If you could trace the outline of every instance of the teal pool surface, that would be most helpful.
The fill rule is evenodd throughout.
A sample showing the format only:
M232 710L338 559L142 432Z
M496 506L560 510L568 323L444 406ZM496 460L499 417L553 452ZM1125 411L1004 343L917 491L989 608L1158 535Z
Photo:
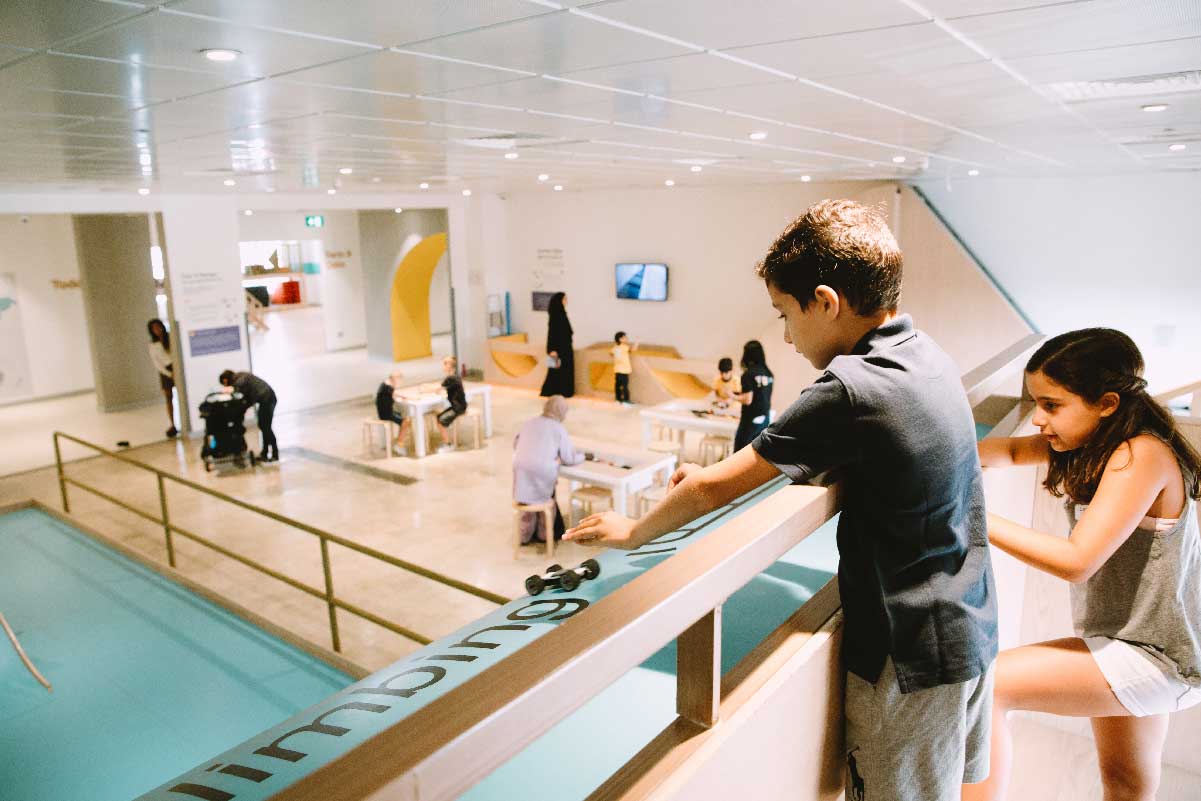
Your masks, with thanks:
M24 669L5 637L0 633L0 799L7 801L126 801L345 688L353 679L38 510L28 509L0 515L0 607L33 662L53 685L53 693L46 692Z

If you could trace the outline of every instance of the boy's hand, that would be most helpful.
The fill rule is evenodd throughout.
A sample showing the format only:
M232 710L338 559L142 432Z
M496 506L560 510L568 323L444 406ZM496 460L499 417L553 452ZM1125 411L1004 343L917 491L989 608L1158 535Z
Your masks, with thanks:
M703 468L699 465L694 463L683 463L673 474L669 482L668 487L669 491L673 489L691 474Z
M601 514L590 515L580 522L578 526L567 531L563 539L594 547L613 547L630 550L635 549L635 545L630 544L629 540L636 522L612 511L607 511Z

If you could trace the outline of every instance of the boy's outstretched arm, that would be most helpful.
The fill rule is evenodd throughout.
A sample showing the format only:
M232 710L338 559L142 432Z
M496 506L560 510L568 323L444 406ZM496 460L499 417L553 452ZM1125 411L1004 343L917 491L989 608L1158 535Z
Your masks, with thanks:
M780 475L780 470L765 460L751 447L744 447L727 459L705 468L692 464L682 465L673 477L668 495L645 518L635 521L610 511L585 518L578 526L568 531L564 539L591 545L633 550L648 542L685 525L699 517L724 505Z

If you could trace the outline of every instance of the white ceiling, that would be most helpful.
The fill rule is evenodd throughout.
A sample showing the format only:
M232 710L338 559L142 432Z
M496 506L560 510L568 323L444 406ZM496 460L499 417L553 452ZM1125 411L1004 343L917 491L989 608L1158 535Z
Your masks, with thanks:
M435 188L499 190L536 187L541 173L570 190L595 186L712 184L929 175L1087 173L1201 169L1201 2L1197 0L659 0L175 0L159 3L124 0L0 0L0 182L11 187L228 191L221 182L233 176L240 191L313 189L412 190L423 180ZM211 63L200 50L231 47L243 53L235 62ZM1148 103L1170 104L1162 113L1143 112Z

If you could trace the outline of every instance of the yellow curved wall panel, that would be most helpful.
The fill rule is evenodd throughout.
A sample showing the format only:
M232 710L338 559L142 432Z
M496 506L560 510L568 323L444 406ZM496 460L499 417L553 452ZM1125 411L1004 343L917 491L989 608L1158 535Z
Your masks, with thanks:
M447 233L438 233L423 239L408 252L400 262L392 284L390 303L393 349L393 360L399 361L432 356L429 305L429 295L433 274L440 260L447 250Z

